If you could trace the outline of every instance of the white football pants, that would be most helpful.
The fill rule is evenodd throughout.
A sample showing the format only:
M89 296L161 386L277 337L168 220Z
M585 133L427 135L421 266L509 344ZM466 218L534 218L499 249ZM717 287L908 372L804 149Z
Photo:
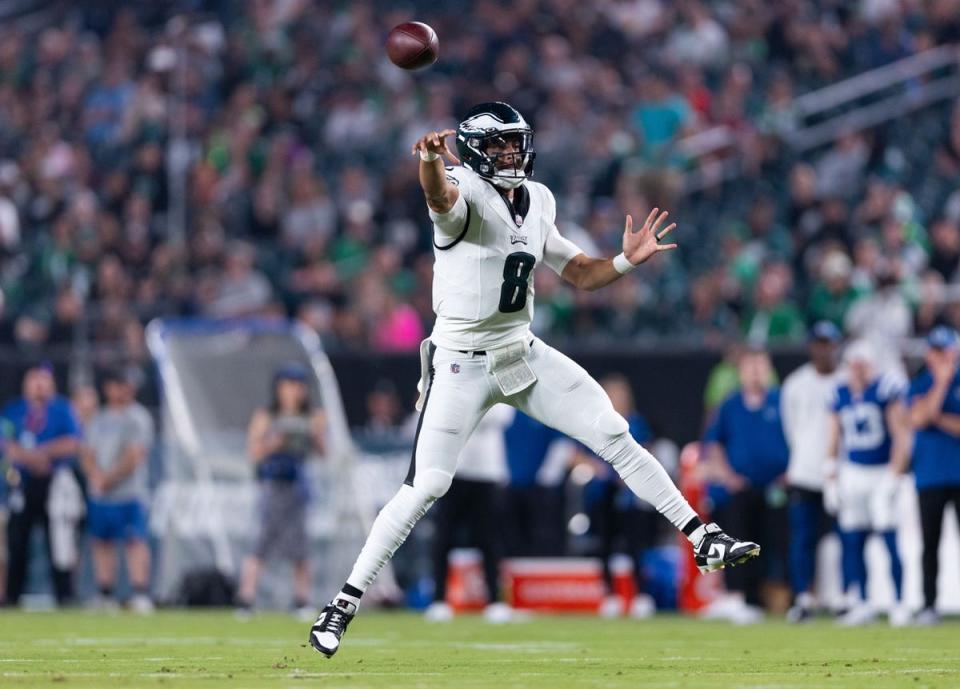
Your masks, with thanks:
M894 475L887 464L879 465L865 465L843 460L838 467L837 487L838 493L838 523L841 529L847 531L891 531L896 529L898 521L897 504L899 486L902 482L901 478Z
M418 426L410 468L405 484L379 513L346 583L364 592L430 506L447 491L456 471L461 449L487 410L499 401L508 404L580 442L612 465L632 490L680 529L696 515L658 461L629 435L627 421L615 411L604 390L581 366L535 337L527 359L538 380L522 392L504 397L492 373L486 371L486 357L431 346L430 381Z

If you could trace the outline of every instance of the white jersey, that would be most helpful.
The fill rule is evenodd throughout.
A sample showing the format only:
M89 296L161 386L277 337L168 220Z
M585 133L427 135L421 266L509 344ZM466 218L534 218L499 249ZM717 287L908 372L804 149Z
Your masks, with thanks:
M781 416L784 433L790 449L787 479L790 485L811 490L823 490L824 466L828 454L830 406L835 390L843 375L839 370L827 375L818 373L812 363L807 363L790 374L784 381L781 392Z
M555 225L556 205L552 194L543 184L527 181L516 189L513 208L494 186L466 167L447 168L447 179L459 188L459 198L447 213L429 212L434 224L435 261L433 283L433 309L438 316L430 339L438 346L454 350L486 350L527 338L534 311L533 268L543 262L559 275L571 258L582 252L576 245L561 236Z

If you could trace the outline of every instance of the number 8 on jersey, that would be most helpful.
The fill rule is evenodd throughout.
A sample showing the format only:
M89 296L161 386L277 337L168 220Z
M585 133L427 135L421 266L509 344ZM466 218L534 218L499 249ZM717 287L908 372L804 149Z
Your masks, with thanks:
M526 304L528 280L536 261L535 257L525 252L516 252L508 256L505 262L503 274L504 280L501 290L499 306L499 311L503 313L510 313L522 310Z

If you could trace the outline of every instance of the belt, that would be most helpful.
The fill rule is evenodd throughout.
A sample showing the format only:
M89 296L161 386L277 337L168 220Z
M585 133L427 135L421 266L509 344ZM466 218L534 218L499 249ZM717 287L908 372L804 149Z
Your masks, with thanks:
M468 350L456 350L460 353L471 355L484 356L487 354L486 350L476 350L472 351ZM531 339L530 343L530 347L532 347L535 340Z

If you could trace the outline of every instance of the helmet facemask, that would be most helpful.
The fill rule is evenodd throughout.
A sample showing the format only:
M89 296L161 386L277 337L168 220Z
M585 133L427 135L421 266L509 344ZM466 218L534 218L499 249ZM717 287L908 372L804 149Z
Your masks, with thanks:
M532 171L534 155L532 144L532 132L528 129L503 132L496 132L475 141L485 161L481 165L481 175L490 179L494 185L507 189L514 189L521 185Z
M495 185L504 189L515 189L532 175L535 155L533 148L533 134L531 128L516 109L505 103L494 102L481 104L471 109L458 127L457 136L457 150L464 165Z

